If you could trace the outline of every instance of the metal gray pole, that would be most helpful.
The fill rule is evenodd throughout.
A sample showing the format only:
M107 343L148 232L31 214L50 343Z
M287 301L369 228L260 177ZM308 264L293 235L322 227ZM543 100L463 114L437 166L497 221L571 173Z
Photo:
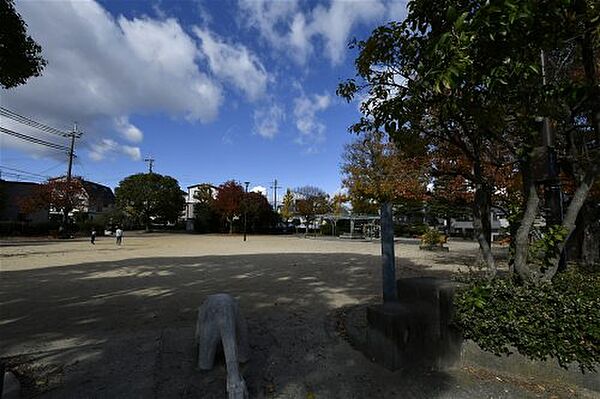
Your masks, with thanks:
M382 277L383 297L384 303L389 302L394 302L398 300L395 271L395 261L394 236L392 206L391 202L383 202L380 207L381 241L382 263Z

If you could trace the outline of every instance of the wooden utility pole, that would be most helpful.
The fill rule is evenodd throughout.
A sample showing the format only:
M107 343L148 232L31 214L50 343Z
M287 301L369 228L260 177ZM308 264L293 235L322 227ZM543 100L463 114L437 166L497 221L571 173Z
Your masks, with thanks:
M67 184L66 190L67 188L68 195L72 195L69 182L70 183L72 179L72 174L73 158L75 157L74 153L75 137L79 138L81 135L78 131L77 123L75 121L74 123L72 132L68 133L67 137L70 137L70 148L68 153L69 157L68 167L66 180ZM67 234L68 222L68 215L71 209L65 208L63 210L63 233L69 235Z
M73 127L73 131L69 134L70 140L71 138L69 154L69 159L67 175L67 182L71 182L72 172L72 167L74 155L74 151L75 137L78 136L77 129L77 123L75 122Z

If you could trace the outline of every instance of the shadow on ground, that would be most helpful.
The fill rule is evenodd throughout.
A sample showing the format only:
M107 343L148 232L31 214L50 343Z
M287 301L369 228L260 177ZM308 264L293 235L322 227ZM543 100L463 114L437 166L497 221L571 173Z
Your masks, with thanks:
M222 365L209 372L200 372L193 369L192 345L195 310L209 293L228 292L239 298L243 314L248 319L252 358L243 370L252 398L306 398L312 393L318 398L423 398L486 397L495 392L505 392L503 387L463 380L460 375L437 373L404 374L383 369L352 348L336 331L334 311L344 306L377 302L380 289L380 257L351 254L298 254L144 258L7 272L2 275L0 329L3 345L0 355L20 371L25 381L25 396L56 398L89 397L123 398L142 397L171 398L225 398L225 371ZM398 258L398 276L441 275Z

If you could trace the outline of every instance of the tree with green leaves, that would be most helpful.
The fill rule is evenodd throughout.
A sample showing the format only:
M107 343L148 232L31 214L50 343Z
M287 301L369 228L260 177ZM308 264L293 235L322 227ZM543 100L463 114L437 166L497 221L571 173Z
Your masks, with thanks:
M550 147L560 155L578 181L580 190L575 190L562 224L556 231L565 231L564 237L554 241L563 243L573 229L575 218L597 172L597 152L583 151L598 144L599 90L597 72L599 23L597 1L587 0L534 2L530 1L476 2L448 1L434 2L410 1L408 17L402 23L394 22L376 29L367 40L356 43L360 51L356 64L359 80L352 79L339 86L338 93L349 100L361 92L367 92L362 107L364 117L351 128L355 132L383 130L401 147L410 145L415 136L425 140L432 151L449 149L470 164L463 173L473 190L473 215L476 234L491 276L495 275L495 264L490 245L489 213L496 184L496 170L515 164L523 180L523 222L516 238L515 270L525 280L549 279L556 273L558 258L554 255L541 270L533 270L527 261L527 242L530 228L539 207L540 176L535 175L536 149L542 145L540 120L554 120L556 138ZM544 74L541 69L540 53L549 55Z
M215 207L215 201L214 194L217 188L209 184L203 184L196 188L194 196L193 211L194 209L194 231L201 233L205 233L214 232L218 230L219 215Z
M41 72L47 63L41 56L42 48L27 33L27 25L15 9L13 0L0 0L0 19L2 22L0 25L0 85L5 89L9 89L25 83L31 76L40 76Z
M115 190L116 202L117 207L122 210L132 219L143 225L149 230L152 219L168 222L176 222L182 211L185 205L184 193L180 188L177 180L172 177L155 173L139 173L127 177L121 181Z
M246 211L247 222L249 231L254 233L261 232L267 232L276 224L277 216L273 210L266 197L260 193L256 192L249 192L244 195L243 207Z
M457 298L457 319L465 337L474 339L483 349L506 354L514 346L524 355L537 359L556 358L562 366L577 360L583 369L592 369L600 362L598 312L598 276L587 277L577 272L557 274L562 249L574 229L577 216L599 174L600 162L600 94L598 65L600 60L600 3L596 0L565 0L438 1L412 0L408 5L409 13L405 20L377 28L367 40L357 43L360 53L356 61L358 77L341 84L337 93L350 100L360 92L366 92L362 119L352 127L355 132L384 130L400 148L409 144L415 135L427 141L427 148L440 158L468 162L462 173L473 191L473 216L479 244L487 264L490 279L472 282ZM520 176L522 191L515 239L514 268L511 278L496 277L494 259L484 224L499 184L496 178L501 169ZM530 242L533 222L543 208L550 208L556 196L547 194L558 188L558 177L567 179L574 184L560 204L566 207L563 222L550 221L542 239Z

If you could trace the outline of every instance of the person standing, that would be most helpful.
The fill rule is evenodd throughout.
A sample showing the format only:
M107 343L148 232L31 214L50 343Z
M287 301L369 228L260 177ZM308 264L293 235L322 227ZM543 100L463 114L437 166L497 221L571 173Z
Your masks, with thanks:
M119 227L117 227L117 229L115 233L116 239L117 246L122 244L123 230Z
M95 228L92 228L90 241L91 243L91 244L95 245L95 241L97 233L96 232Z

